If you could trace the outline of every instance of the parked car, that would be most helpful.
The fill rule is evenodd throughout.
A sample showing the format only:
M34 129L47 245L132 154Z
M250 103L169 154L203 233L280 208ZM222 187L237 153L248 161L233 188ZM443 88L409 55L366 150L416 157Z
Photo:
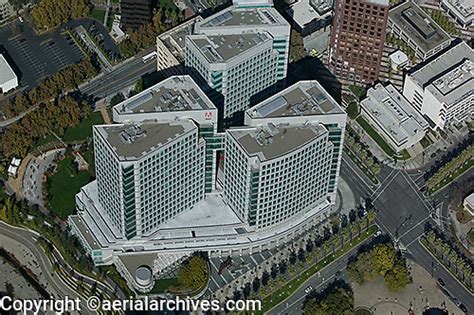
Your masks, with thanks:
M458 307L466 314L470 314L469 313L467 309L466 306L461 303Z
M314 289L310 286L309 286L305 289L305 293L307 294L313 290Z
M437 281L438 284L442 287L446 286L445 285L445 283L443 279L442 278L438 278Z

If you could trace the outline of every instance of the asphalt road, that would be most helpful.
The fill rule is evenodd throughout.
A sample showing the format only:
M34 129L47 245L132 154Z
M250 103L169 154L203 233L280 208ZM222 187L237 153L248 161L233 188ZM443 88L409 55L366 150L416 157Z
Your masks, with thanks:
M28 247L36 258L42 272L45 276L50 284L54 288L55 292L53 292L56 298L68 296L72 298L79 297L77 293L64 284L60 278L52 273L52 266L49 260L45 255L43 251L35 241L37 236L33 233L24 230L12 228L0 221L0 232L1 234L18 241Z
M345 271L349 257L355 254L358 248L355 248L346 254L330 264L307 280L303 286L302 286L291 296L284 302L280 304L270 311L269 314L286 314L290 315L297 314L301 314L303 303L307 294L305 291L310 285L315 290L319 291L323 289L332 281L336 278L335 273L340 272L338 279L346 279Z
M153 59L145 63L142 60L141 56L150 51L150 50L117 66L115 66L113 70L105 74L103 74L80 86L80 91L95 98L104 98L115 94L127 87L136 83L139 78L146 74L152 73L156 71L156 59Z

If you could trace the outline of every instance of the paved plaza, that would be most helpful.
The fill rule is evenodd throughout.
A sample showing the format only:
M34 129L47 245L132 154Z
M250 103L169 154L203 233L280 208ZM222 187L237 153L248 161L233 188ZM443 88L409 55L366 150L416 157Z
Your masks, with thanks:
M435 279L431 278L430 274L420 266L412 261L408 261L410 266L413 279L413 283L408 285L405 289L398 293L392 292L388 290L382 277L362 285L353 284L355 299L355 307L365 307L371 309L375 315L404 315L408 314L408 311L411 307L415 314L421 314L426 308L435 307L448 310L450 314L460 315L464 313L453 304L453 303L441 290L438 286Z

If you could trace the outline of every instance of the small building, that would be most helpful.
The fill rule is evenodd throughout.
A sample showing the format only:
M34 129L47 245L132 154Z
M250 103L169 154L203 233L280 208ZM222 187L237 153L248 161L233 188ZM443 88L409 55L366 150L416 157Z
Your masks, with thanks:
M408 1L391 9L389 13L387 28L387 33L390 33L407 43L409 47L413 49L418 59L423 61L433 56L449 46L451 42L451 37L439 26L431 19L429 15L422 10L418 5L410 1Z
M400 50L398 50L393 53L389 55L390 60L392 69L396 71L399 70L403 69L408 63L409 60L407 55Z
M447 11L451 17L453 17L458 24L465 30L473 24L474 16L474 1L470 0L441 0L441 7Z
M15 73L2 54L0 54L0 92L5 94L19 86L18 81L18 79Z
M379 83L374 87L369 89L367 93L367 98L360 103L361 105L362 114L380 135L394 148L397 153L412 146L421 140L424 136L429 126L426 120L418 113L413 108L407 100L391 85L385 87Z
M293 26L300 32L303 37L307 36L317 31L330 26L332 19L331 10L332 12L332 0L299 0L287 8L285 12L292 21L293 19Z
M7 20L15 14L15 12L12 5L10 4L9 0L0 0L0 24L1 24Z
M465 198L463 203L464 209L465 210L472 216L474 216L474 193L472 193L467 197Z
M116 43L120 43L122 40L126 38L126 35L124 31L120 28L121 22L121 15L119 15L115 14L114 17L111 30L109 34L113 38Z

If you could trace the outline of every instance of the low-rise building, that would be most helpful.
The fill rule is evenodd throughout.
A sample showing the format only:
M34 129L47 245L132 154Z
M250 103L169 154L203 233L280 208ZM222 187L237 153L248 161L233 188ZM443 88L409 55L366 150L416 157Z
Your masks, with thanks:
M10 4L9 0L0 0L0 24L1 24L7 20L15 14L15 12L12 5Z
M427 122L395 88L392 84L385 87L379 83L375 87L371 88L367 91L367 97L360 102L362 114L381 136L398 152L411 147L423 138L429 126Z
M399 70L403 69L408 63L409 60L407 55L400 50L398 50L389 55L389 56L392 69L396 71Z
M332 21L332 8L333 2L330 0L299 0L288 7L285 11L288 17L294 21L293 26L300 32L303 37L307 36L330 25Z
M447 11L463 29L467 29L469 27L473 24L474 16L474 1L470 0L441 0L440 6Z
M389 13L387 28L387 32L399 38L408 44L409 47L413 49L418 59L423 61L433 56L451 44L451 37L438 25L415 3L411 1L407 1L391 9Z
M7 61L1 53L0 55L0 93L7 93L12 90L18 87L19 86L18 79L15 73Z
M203 20L199 15L190 20L175 27L161 34L157 38L157 70L161 71L167 75L173 75L184 74L185 39L187 35L192 35L195 23Z
M406 76L403 89L403 95L409 100L416 110L430 119L437 128L444 129L451 122L461 122L472 116L474 109L474 51L463 41L425 65Z
M471 216L474 216L474 193L473 193L469 195L469 196L465 198L463 202L464 210L468 212Z

